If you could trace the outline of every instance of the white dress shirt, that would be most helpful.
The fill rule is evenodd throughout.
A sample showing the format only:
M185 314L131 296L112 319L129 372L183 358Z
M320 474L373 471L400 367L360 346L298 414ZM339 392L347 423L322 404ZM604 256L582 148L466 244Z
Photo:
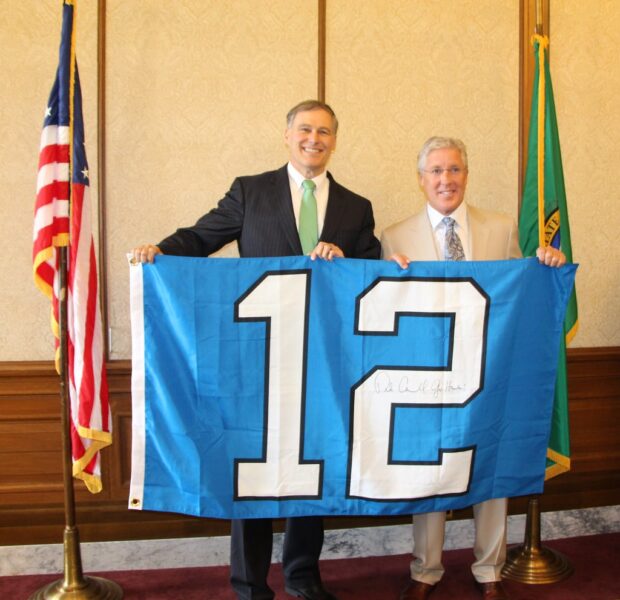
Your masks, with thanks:
M455 231L458 235L462 244L465 256L465 260L471 260L472 255L469 240L469 232L467 216L467 210L465 202L462 202L456 210L449 215L443 215L432 207L428 202L427 209L428 215L434 235L438 256L440 260L444 259L444 253L446 226L442 220L445 216L451 217L455 222Z

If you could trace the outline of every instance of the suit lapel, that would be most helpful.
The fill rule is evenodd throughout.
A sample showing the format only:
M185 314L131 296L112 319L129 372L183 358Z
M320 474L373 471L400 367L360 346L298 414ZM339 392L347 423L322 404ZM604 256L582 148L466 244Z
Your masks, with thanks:
M328 199L324 221L323 228L320 234L320 240L328 240L335 239L341 223L345 217L345 204L339 184L333 178L330 173L326 173L329 180L329 192Z
M488 256L488 243L490 232L489 227L485 225L485 218L483 214L474 207L468 205L467 207L469 230L469 238L472 255L472 260L486 260Z
M429 219L427 210L425 209L416 214L412 219L411 228L411 232L409 236L410 243L412 243L415 250L411 258L415 255L415 260L422 261L436 261L440 259L438 255L432 227Z
M285 237L293 250L293 254L302 255L303 253L296 223L292 202L289 179L286 165L275 172L274 191L273 197L275 202L276 214Z

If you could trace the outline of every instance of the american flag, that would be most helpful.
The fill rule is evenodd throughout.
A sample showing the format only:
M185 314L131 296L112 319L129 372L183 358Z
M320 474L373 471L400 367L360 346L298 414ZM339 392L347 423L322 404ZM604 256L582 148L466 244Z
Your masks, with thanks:
M52 301L52 328L55 338L57 371L59 367L59 290L60 246L67 246L67 301L68 383L70 403L73 476L83 480L90 491L96 493L102 490L99 450L112 442L110 413L104 357L96 262L90 219L89 174L85 151L81 93L75 51L74 0L64 0L59 64L47 107L41 138L34 223L33 266L35 283Z

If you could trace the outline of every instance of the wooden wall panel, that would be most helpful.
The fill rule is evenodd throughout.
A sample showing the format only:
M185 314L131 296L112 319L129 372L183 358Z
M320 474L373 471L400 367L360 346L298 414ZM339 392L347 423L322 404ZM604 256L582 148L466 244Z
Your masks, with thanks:
M64 524L58 382L51 363L0 363L0 545L61 542ZM572 452L572 470L548 482L541 500L541 510L558 510L620 504L620 371L620 348L569 349L568 360ZM80 481L75 481L77 522L82 541L91 541L221 535L229 533L229 522L222 520L193 518L175 514L129 511L127 505L130 471L131 426L130 365L128 361L111 362L108 368L115 443L103 451L104 490L95 496L88 493ZM327 528L381 525L407 522L409 517L358 518L346 517L327 519ZM513 514L525 512L527 498L511 499L510 510ZM453 518L469 517L468 510L455 512Z

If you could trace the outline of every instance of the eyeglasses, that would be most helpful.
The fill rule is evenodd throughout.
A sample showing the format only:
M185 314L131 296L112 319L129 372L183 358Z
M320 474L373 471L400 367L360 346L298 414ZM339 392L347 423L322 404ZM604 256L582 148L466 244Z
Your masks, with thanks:
M457 166L453 166L448 168L442 169L444 168L435 167L429 170L423 170L423 172L431 174L433 177L437 178L441 176L445 170L447 172L453 176L458 176L465 171L463 168Z

